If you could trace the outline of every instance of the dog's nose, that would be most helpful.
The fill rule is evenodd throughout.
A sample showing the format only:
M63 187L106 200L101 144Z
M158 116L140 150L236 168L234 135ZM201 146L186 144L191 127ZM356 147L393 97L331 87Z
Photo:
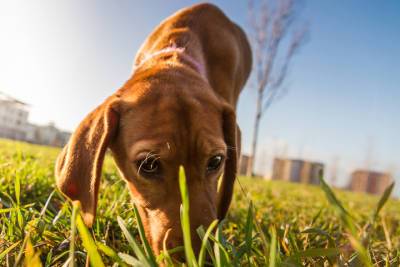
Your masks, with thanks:
M182 238L171 238L171 239L167 241L167 249L172 249L176 248L180 246L183 246L183 242Z

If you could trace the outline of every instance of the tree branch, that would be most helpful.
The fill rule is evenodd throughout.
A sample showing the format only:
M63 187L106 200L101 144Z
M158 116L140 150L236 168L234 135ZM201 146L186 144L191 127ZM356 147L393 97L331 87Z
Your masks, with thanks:
M296 53L303 43L305 42L308 31L308 27L304 26L303 27L302 29L298 30L294 33L289 47L285 57L284 62L281 67L276 80L271 81L271 87L272 89L277 88L279 88L282 84L287 74L288 68L290 64L292 58Z

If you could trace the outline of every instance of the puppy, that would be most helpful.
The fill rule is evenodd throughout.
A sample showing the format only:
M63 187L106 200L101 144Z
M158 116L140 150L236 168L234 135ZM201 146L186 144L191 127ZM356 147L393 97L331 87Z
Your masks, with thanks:
M82 121L57 159L55 173L58 188L71 200L80 202L85 223L91 227L95 217L102 166L106 151L110 149L122 177L126 182L143 221L147 237L155 253L159 253L163 248L163 241L165 237L169 249L183 244L180 222L180 209L181 201L178 182L178 170L180 165L184 166L186 172L190 202L190 220L194 248L199 249L200 241L195 231L201 225L207 227L214 219L224 219L231 201L240 150L240 131L236 123L235 111L239 95L249 75L252 63L251 50L244 32L226 17L220 9L210 4L199 4L179 11L162 22L146 40L136 55L133 74L125 84L86 117ZM217 185L219 177L223 178L218 189Z

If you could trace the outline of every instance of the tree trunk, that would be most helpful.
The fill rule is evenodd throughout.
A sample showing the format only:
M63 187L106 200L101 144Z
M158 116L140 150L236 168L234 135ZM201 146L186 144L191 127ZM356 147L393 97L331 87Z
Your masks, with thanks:
M263 92L259 91L257 97L257 101L255 119L253 131L253 135L251 151L246 172L246 176L251 177L255 175L254 171L254 167L256 156L257 149L258 139L259 126L262 113L262 93Z

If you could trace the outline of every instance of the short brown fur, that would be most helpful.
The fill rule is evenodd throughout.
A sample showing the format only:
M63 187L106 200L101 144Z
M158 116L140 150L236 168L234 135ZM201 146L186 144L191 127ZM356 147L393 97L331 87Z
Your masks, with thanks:
M179 208L181 202L177 178L179 165L183 165L186 171L190 198L190 215L193 237L197 236L195 229L201 225L208 226L212 220L224 218L230 205L240 149L240 132L236 122L235 111L239 95L249 75L251 67L251 50L245 35L241 29L233 23L216 7L210 4L199 4L179 11L161 23L142 45L135 59L136 69L125 85L87 116L80 124L58 158L56 165L57 184L61 191L73 201L80 201L85 222L88 226L92 226L95 216L102 165L107 148L111 150L121 175L126 182L143 220L147 237L156 253L162 251L162 243L168 230L167 245L171 248L182 244L182 234L180 229ZM149 179L141 176L135 164L139 155L147 152L156 153L160 158L162 169L162 176L156 179ZM216 153L224 155L225 159L222 167L214 173L206 174L207 161ZM184 55L175 51L165 53L146 59L146 54L153 54L172 45L184 48ZM197 67L187 57L204 66L205 73L201 73ZM223 173L223 179L219 192L217 192L217 180ZM193 238L194 248L199 248L199 238Z

